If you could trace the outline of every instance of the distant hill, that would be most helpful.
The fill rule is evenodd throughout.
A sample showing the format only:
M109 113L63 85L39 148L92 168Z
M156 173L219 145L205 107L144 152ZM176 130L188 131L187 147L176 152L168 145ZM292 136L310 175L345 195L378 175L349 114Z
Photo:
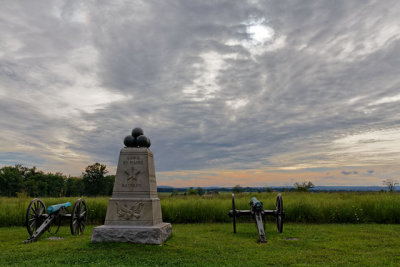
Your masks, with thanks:
M309 190L314 192L325 191L333 192L344 191L356 191L360 192L383 191L387 191L387 187L379 186L317 186ZM172 191L184 192L191 187L180 187L162 186L158 186L158 192L174 192ZM208 191L230 192L232 189L232 187L201 187ZM267 191L266 187L242 187L244 192L263 192ZM269 187L268 186L269 190L282 192L285 191L294 191L296 187L290 186L282 187ZM196 186L192 188L197 188ZM395 188L398 189L399 187Z
M383 191L381 190L386 191L387 189L387 187L377 186L317 186L311 190L320 191Z

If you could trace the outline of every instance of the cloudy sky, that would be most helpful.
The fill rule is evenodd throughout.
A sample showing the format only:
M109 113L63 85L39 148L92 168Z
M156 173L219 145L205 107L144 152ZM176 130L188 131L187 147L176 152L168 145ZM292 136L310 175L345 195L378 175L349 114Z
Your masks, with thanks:
M184 186L266 186L291 185L297 181L312 181L317 185L382 185L382 179L400 179L400 1L257 1L253 0L173 1L10 1L0 2L0 166L20 164L51 172L60 171L65 174L80 175L87 165L99 162L107 165L111 174L115 171L123 139L135 126L140 126L151 139L159 185Z

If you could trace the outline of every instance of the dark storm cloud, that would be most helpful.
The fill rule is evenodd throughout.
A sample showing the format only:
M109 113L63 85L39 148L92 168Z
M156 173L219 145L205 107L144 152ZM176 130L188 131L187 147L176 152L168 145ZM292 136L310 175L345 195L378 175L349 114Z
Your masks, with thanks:
M141 126L152 140L152 149L155 154L157 171L165 171L216 168L238 169L288 166L296 164L313 164L317 161L333 162L333 156L326 151L334 139L354 133L383 129L398 126L400 107L396 101L375 102L398 94L400 79L398 75L400 46L399 35L398 2L360 1L265 1L179 1L85 2L71 1L66 3L42 2L38 5L30 4L1 5L0 26L8 41L7 52L0 58L0 102L2 114L8 114L0 120L0 128L8 130L1 136L4 142L20 143L24 133L29 135L27 142L36 144L43 152L48 147L56 147L103 162L115 165L124 136L135 126ZM82 86L84 92L88 86L103 88L110 95L119 95L118 99L85 109L79 107L92 100L77 102L74 98L66 102L63 92L68 87ZM263 25L273 30L273 35L264 45L254 44L246 29L246 23L263 19ZM55 117L43 111L45 105L59 112ZM11 98L11 87L19 96Z
M359 174L358 173L358 171L342 171L341 173L345 175Z

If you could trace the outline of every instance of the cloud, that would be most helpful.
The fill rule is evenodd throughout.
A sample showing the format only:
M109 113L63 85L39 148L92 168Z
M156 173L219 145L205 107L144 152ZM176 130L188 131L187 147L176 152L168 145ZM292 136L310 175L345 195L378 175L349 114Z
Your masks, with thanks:
M359 1L333 3L329 1L285 3L281 2L231 1L198 2L182 1L145 1L97 3L75 1L63 2L39 2L34 4L14 2L0 5L0 29L3 35L0 52L0 145L2 153L24 153L42 158L43 167L78 174L89 164L100 161L115 169L123 138L136 126L141 126L151 139L158 172L225 170L302 170L325 168L339 170L357 168L358 173L348 173L360 176L361 170L393 166L391 176L400 173L396 163L400 157L398 88L400 83L397 56L400 50L398 8L399 2ZM31 164L29 157L10 156L0 164L20 160L25 164ZM192 182L200 177L190 176Z
M341 173L345 175L353 175L351 174L355 175L353 174L358 174L358 171L342 171Z

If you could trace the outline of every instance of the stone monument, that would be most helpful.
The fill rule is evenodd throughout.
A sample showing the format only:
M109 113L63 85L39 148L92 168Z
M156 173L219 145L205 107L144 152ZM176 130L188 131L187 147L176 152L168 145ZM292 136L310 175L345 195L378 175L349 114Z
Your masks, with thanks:
M172 233L172 228L171 224L162 222L162 216L160 202L159 197L158 199L153 154L149 148L151 144L150 139L144 136L143 130L139 128L134 128L131 135L124 138L125 148L121 149L116 174L112 197L109 201L106 215L105 224L94 228L92 235L91 242L125 242L147 244L162 244Z

